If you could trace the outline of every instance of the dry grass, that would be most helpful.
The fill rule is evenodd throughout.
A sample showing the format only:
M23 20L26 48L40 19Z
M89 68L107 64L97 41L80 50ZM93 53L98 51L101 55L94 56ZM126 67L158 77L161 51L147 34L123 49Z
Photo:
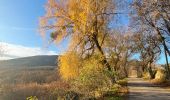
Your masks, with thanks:
M144 72L143 75L143 79L148 80L150 79L150 76L148 72Z
M21 69L14 68L0 69L0 84L17 84L26 83L24 84L29 83L49 83L55 81L57 81L59 78L57 74L57 71L55 69L47 68L50 66L46 66L46 70L45 68L31 68L23 69L19 68Z
M155 79L151 80L151 83L156 84L160 85L158 84L164 84L166 82L166 78L165 71L162 69L158 69L155 75Z
M23 68L0 68L0 100L25 100L27 97L32 96L37 96L39 100L49 100L49 98L52 99L51 98L55 100L56 96L57 95L53 95L56 93L55 90L61 91L65 90L63 88L65 83L61 82L58 82L59 78L57 74L57 72L53 67L53 69L49 66L45 66L45 67Z
M3 96L0 98L3 100L24 100L28 97L32 96L36 96L39 100L53 100L57 99L58 95L62 96L62 93L64 96L65 92L65 89L66 91L69 87L66 83L62 82L53 82L49 84L42 84L32 83L26 84L10 85L12 86L8 85L3 87L4 93L3 91Z

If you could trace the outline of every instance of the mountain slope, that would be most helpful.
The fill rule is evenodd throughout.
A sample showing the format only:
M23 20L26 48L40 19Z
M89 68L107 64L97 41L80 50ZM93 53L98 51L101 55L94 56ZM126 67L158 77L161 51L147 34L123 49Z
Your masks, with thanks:
M27 67L42 66L56 66L57 64L57 60L58 56L57 55L53 55L47 56L48 55L43 55L41 56L37 56L27 57L14 59L8 60L0 61L0 67L24 67L22 66Z

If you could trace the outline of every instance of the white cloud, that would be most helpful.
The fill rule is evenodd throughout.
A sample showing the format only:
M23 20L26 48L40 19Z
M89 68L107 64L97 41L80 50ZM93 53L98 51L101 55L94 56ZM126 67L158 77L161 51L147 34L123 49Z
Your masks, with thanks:
M3 42L0 42L0 44L4 50L4 53L2 57L0 57L1 61L3 59L10 59L24 57L32 56L41 55L56 55L58 54L54 51L50 51L43 49L39 47L28 47L21 45L12 44Z

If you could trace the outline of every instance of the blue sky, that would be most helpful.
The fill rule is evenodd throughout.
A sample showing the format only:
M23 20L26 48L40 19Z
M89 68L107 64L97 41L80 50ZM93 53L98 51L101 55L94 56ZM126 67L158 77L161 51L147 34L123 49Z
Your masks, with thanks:
M39 18L39 17L44 15L45 12L44 7L46 0L0 0L0 42L4 43L8 43L8 46L12 44L14 47L14 45L22 47L31 48L35 49L36 48L46 49L46 51L53 51L57 54L61 53L62 52L66 49L66 45L68 41L65 41L58 46L52 44L48 46L48 49L45 48L45 45L47 45L47 41L44 41L38 32ZM6 52L10 52L12 51L8 51Z
M67 47L68 41L69 40L64 41L59 45L57 46L53 44L48 45L48 49L47 47L46 49L44 45L47 45L47 41L44 41L38 32L39 21L39 17L43 16L45 13L44 6L47 1L48 0L0 0L0 44L1 44L5 47L6 51L6 55L10 56L20 57L29 56L51 54L59 54L65 51ZM125 17L120 16L117 18L121 19L120 25L121 24L128 25L129 20L126 15ZM165 63L164 55L163 54L158 62L158 63L162 64ZM116 25L119 26L119 24Z

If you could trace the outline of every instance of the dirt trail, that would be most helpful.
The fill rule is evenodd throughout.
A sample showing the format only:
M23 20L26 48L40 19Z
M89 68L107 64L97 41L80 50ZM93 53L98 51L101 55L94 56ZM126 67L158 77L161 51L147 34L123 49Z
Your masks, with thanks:
M156 85L151 84L149 81L146 81L140 78L128 78L128 83L129 93L126 98L126 100L170 100L170 89L162 88Z

